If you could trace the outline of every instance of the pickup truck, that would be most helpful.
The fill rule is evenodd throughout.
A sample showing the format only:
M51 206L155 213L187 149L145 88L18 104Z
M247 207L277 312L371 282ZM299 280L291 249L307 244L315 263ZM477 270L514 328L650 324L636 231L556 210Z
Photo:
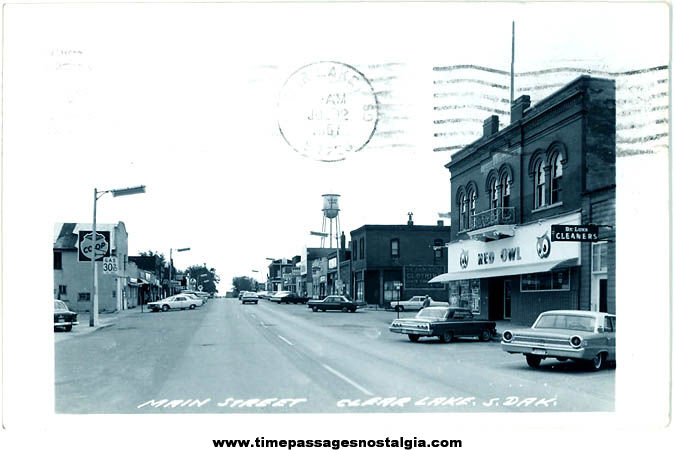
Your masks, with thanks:
M496 333L495 322L475 319L470 309L445 306L436 306L422 309L414 318L400 319L394 320L388 329L393 333L407 334L410 341L417 342L420 337L437 337L443 342L447 343L458 337L476 337L483 341L489 341Z

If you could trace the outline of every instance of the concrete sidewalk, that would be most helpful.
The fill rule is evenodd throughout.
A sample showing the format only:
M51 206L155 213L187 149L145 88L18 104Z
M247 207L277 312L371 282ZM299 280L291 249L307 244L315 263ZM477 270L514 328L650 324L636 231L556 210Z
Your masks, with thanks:
M70 332L66 332L60 329L55 331L55 342L59 342L68 339L86 335L115 325L122 318L141 313L141 308L138 306L134 308L112 312L103 312L99 313L99 325L95 327L89 326L90 316L89 312L78 312L77 320L79 324L74 326ZM149 309L144 307L144 313L149 313Z

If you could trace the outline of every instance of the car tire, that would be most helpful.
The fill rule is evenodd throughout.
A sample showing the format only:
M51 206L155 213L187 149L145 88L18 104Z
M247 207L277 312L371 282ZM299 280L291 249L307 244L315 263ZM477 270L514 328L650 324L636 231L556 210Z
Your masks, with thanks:
M321 308L321 312L325 312L327 310L325 308Z
M525 354L527 364L532 368L539 368L541 363L542 359L540 356L527 354L526 356Z
M449 331L448 332L444 332L441 336L440 334L440 341L444 343L450 343L453 339L454 335L453 332Z
M257 305L259 303L256 301L253 303Z
M401 312L405 310L404 309L403 307L398 305L393 309L397 312Z
M163 305L161 309L162 309L163 312L165 312L169 311L170 307L167 305Z
M600 351L592 360L588 361L588 365L591 370L593 371L597 371L601 369L604 365L605 363L605 353L601 352Z
M192 310L196 308L196 305L192 304L189 306L189 310L190 309Z
M412 342L418 342L420 337L419 335L408 334L408 339Z
M347 307L343 307L342 310L342 312L349 312L349 308Z
M68 325L64 327L66 332L70 332L72 329L72 325Z
M486 342L490 341L492 338L492 333L490 330L486 329L484 329L479 337L481 341Z
M318 308L314 306L311 307L311 308L313 312L317 312L318 310Z

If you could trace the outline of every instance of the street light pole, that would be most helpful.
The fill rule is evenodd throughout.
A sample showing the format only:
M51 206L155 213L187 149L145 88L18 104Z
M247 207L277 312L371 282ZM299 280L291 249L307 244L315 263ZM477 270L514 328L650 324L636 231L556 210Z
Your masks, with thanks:
M90 320L89 327L97 327L99 323L98 316L98 306L99 302L98 293L98 287L97 266L96 262L97 258L97 232L96 228L97 200L107 193L112 193L113 197L138 194L145 192L145 185L141 185L135 187L107 190L98 192L97 188L94 188L94 201L93 210L92 233L92 252L91 256L92 266L92 286L93 292L91 297L90 310Z
M97 233L96 230L96 211L98 195L97 187L94 191L93 219L92 224L92 239L93 247L91 260L92 262L92 276L93 280L91 304L90 309L90 316L89 327L97 327L99 323L98 316L98 281L97 277L96 252Z

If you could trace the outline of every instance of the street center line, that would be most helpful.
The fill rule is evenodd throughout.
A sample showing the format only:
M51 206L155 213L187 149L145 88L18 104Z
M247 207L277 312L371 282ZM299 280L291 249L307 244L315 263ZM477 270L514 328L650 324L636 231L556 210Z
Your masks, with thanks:
M371 396L375 396L372 393L344 375L329 366L325 364L321 364L324 368L343 380L350 384L362 392L366 395Z
M289 345L293 346L294 344L282 336L281 335L277 335L278 337Z

